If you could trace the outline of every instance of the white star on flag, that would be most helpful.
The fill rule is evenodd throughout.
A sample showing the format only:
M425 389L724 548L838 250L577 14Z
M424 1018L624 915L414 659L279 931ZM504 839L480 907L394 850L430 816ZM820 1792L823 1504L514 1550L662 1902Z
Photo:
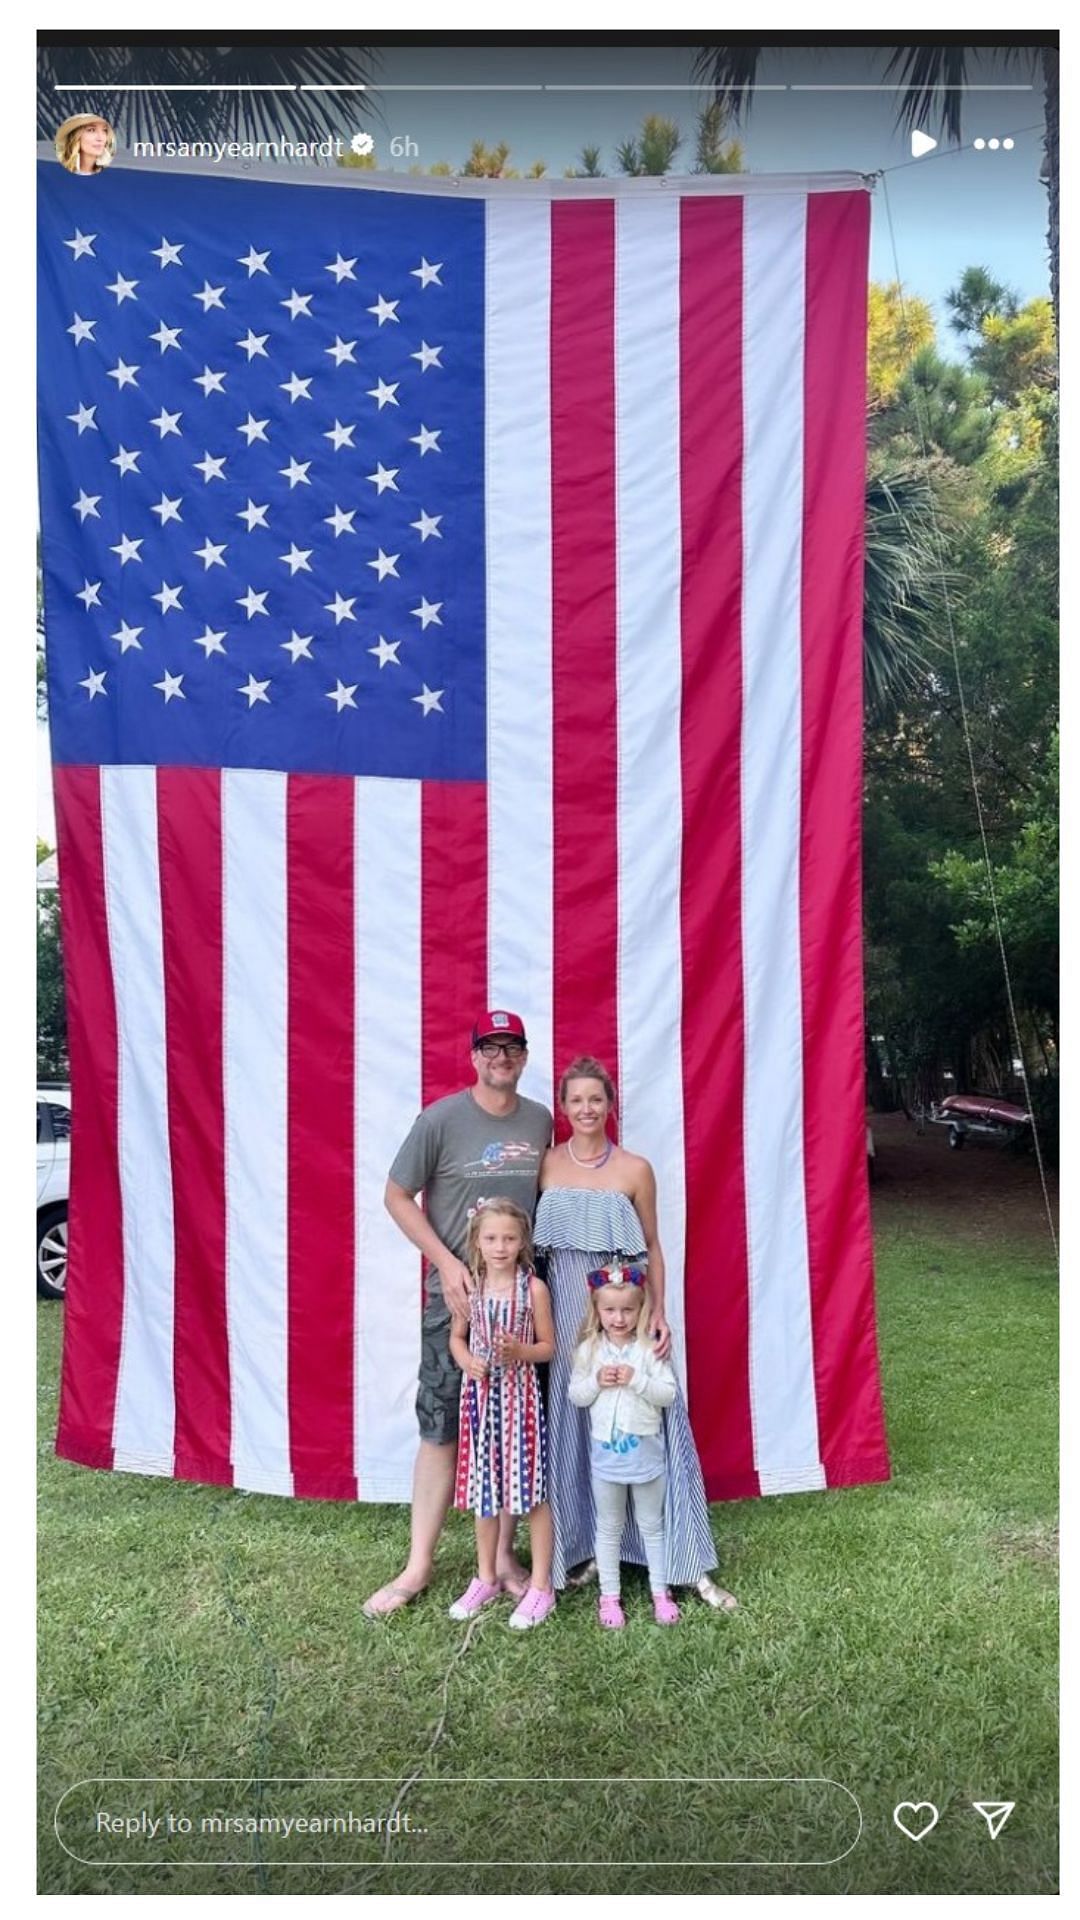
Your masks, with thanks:
M137 386L136 376L140 369L137 364L129 365L119 358L116 367L108 370L107 377L115 379L119 390L128 385Z
M224 567L225 563L221 556L227 551L225 543L216 544L207 539L202 547L194 550L195 556L203 560L204 570L209 570L211 566L218 565Z
M298 570L311 571L310 564L311 549L305 550L299 549L294 542L290 546L288 553L279 556L282 563L288 565L290 569L290 576L294 577Z
M441 624L440 611L443 603L429 603L426 598L422 597L421 605L417 608L411 610L414 616L420 619L422 628L426 630L429 624Z
M396 477L400 469L387 469L380 463L375 473L365 476L371 483L375 484L380 495L388 488L397 492Z
M224 285L214 287L206 280L202 290L193 294L193 298L202 303L204 315L213 307L223 309L224 304L222 296L225 290Z
M223 393L225 389L225 384L226 375L225 371L213 371L208 366L204 366L202 374L194 377L193 382L201 387L205 398L209 398L211 393Z
M380 292L376 304L367 308L368 312L376 316L380 329L387 320L398 322L398 316L396 311L399 301L387 301Z
M113 633L110 637L119 643L122 655L132 648L141 649L141 644L138 637L144 629L140 626L131 626L123 621L117 632Z
M332 527L336 538L343 533L354 533L352 522L356 509L345 511L335 504L334 513L326 518L325 523Z
M247 268L249 280L256 272L269 273L265 263L269 257L269 250L259 253L252 246L247 256L240 257L237 262Z
M163 407L159 414L151 419L150 424L158 428L160 438L164 439L166 435L171 433L181 437L179 423L183 415L179 411L170 413Z
M84 320L76 312L73 316L73 325L67 329L68 333L72 334L77 346L87 339L92 341L94 337L95 320Z
M309 391L313 376L301 378L293 371L288 382L280 383L281 390L289 394L291 404L295 404L299 398L310 400L311 396Z
M355 423L344 426L335 418L334 427L322 435L332 441L336 452L344 446L352 447L352 435L355 430Z
M173 586L163 581L160 591L151 597L160 604L162 615L172 610L182 610L181 595L183 588L183 583Z
M334 601L325 605L325 610L333 613L335 624L340 625L343 620L355 620L352 608L355 602L355 596L348 599L343 598L340 593L336 593Z
M422 257L420 266L412 271L412 277L419 277L422 289L431 284L442 285L439 274L444 263L440 262L433 265L427 262L426 258Z
M130 538L125 534L121 533L120 544L110 546L110 550L118 555L122 567L130 561L142 562L139 549L143 543L143 538Z
M413 697L414 703L421 705L425 717L434 711L443 712L440 702L446 689L431 691L424 683L421 694Z
M289 296L290 297L278 303L289 310L293 322L298 316L311 317L310 306L313 294L300 295L294 287Z
M182 689L183 674L172 675L166 670L162 680L154 683L155 689L162 691L166 704L174 698L186 698Z
M338 285L346 278L354 280L355 276L353 269L357 263L357 256L346 260L338 253L334 262L327 265L326 270L334 275Z
M179 510L182 503L182 495L171 499L163 493L159 502L151 507L150 511L159 516L162 527L172 520L180 521L182 517Z
M97 236L96 234L84 235L77 228L74 238L65 240L64 244L71 249L76 260L85 255L95 257L92 243Z
M160 248L150 250L154 256L159 258L161 270L172 264L182 265L181 256L184 242L177 245L169 242L163 235Z
M269 679L261 681L257 680L253 674L249 672L248 682L237 690L248 698L249 710L259 701L269 704L268 688L270 683Z
M380 582L388 576L398 578L396 562L400 558L400 554L388 555L380 547L377 557L366 564L376 571Z
M442 452L438 444L441 430L429 430L422 423L418 435L410 437L410 441L418 446L422 457L432 450Z
M286 468L278 469L279 473L288 480L291 492L297 484L311 484L307 474L312 461L299 463L291 455L289 464Z
M178 327L172 328L167 326L162 319L156 332L152 333L149 338L158 343L162 355L170 348L180 350L179 343L182 330Z
M431 367L436 367L442 370L439 356L443 350L441 346L430 346L423 340L419 351L413 353L410 357L420 362L422 372L427 370Z
M294 664L301 658L312 659L311 648L313 635L302 636L297 634L294 629L291 634L290 640L280 643L283 649L289 651Z
M107 697L104 683L106 675L106 669L96 673L93 669L88 669L88 677L78 683L79 685L86 688L91 701L99 694Z
M87 429L98 430L94 416L96 412L96 406L88 406L81 402L77 412L66 416L69 421L76 425L79 436Z
M116 456L111 459L110 463L118 466L121 477L128 472L139 471L137 464L141 453L137 450L129 450L121 446Z
M215 479L224 480L225 476L224 470L227 456L212 456L207 450L202 461L193 463L194 470L203 473L204 485Z
M116 281L107 284L107 291L114 293L118 307L127 299L136 300L135 288L140 283L135 279L128 280L118 271Z
M249 585L245 595L239 598L236 603L245 609L249 621L256 615L268 615L268 610L265 604L269 590L257 592Z
M334 690L327 693L326 698L335 701L339 714L346 706L355 708L356 704L354 696L357 690L357 683L347 686L339 679Z
M386 404L400 405L396 397L398 383L388 384L380 378L376 388L367 390L368 396L376 399L380 412Z
M335 359L336 366L340 367L343 362L347 361L355 364L353 354L356 344L356 340L344 341L336 334L333 346L326 348L324 351Z
M442 515L429 515L422 508L420 518L409 524L420 533L422 543L430 537L443 538L439 530Z
M87 517L101 518L98 512L98 506L102 496L89 496L81 489L79 497L73 504L73 510L79 513L81 523L85 522Z
M202 647L207 660L213 652L225 655L226 650L223 644L226 634L226 630L214 631L207 624L202 635L195 637L194 644Z
M376 656L380 670L388 663L399 664L398 652L401 642L388 642L381 634L377 645L368 649L370 653Z
M243 519L246 523L249 534L257 527L269 528L266 516L269 502L259 505L253 502L249 497L245 509L239 510L236 517Z
M265 344L269 337L269 334L257 335L249 328L247 335L235 343L238 348L246 352L249 364L256 355L269 358Z
M102 583L98 581L93 583L84 578L84 588L74 596L83 602L87 612L93 606L100 606L99 594Z
M259 419L254 418L249 410L247 420L238 426L237 431L245 435L249 448L255 440L266 441L269 418Z

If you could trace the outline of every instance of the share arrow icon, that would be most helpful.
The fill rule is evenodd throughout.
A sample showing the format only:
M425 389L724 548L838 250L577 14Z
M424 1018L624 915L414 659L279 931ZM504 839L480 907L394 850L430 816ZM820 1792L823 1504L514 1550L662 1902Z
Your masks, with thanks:
M1016 1802L985 1802L983 1803L972 1803L973 1809L985 1819L991 1838L995 1840L1014 1809Z

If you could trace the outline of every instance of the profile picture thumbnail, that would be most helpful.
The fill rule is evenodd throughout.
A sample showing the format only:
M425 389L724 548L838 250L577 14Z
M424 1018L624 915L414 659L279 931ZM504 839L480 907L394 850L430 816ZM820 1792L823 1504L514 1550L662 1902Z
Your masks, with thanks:
M108 121L100 115L83 113L68 117L57 130L54 140L57 156L63 166L72 173L90 175L103 171L111 162L116 146L115 132Z

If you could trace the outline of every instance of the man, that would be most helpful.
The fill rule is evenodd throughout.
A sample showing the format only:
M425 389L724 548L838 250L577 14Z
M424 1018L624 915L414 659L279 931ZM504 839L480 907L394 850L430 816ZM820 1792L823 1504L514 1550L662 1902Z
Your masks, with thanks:
M527 1037L521 1017L507 1010L491 1010L477 1020L470 1035L474 1086L432 1103L419 1114L390 1169L384 1203L398 1227L425 1257L427 1302L423 1315L421 1360L417 1401L420 1442L414 1473L409 1560L397 1579L371 1595L363 1610L371 1618L395 1612L417 1598L430 1581L436 1544L452 1499L456 1462L460 1374L449 1354L451 1313L467 1314L472 1279L463 1262L470 1216L480 1202L495 1196L514 1199L531 1217L536 1204L540 1161L552 1138L552 1117L546 1106L518 1095L516 1089L527 1062ZM514 1516L501 1517L497 1571L508 1592L523 1595L529 1581L513 1555ZM426 1205L423 1212L415 1199L422 1189Z

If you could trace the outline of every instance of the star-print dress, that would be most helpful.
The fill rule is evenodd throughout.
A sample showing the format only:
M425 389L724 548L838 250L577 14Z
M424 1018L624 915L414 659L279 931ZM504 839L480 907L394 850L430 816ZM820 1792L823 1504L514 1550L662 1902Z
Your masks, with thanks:
M540 1196L534 1227L535 1244L549 1252L548 1275L555 1327L555 1350L549 1377L551 1500L554 1523L553 1585L564 1587L568 1571L594 1555L596 1519L591 1476L591 1437L588 1411L570 1403L568 1392L575 1348L588 1297L585 1275L619 1257L640 1257L645 1250L645 1236L635 1208L626 1193L604 1189L549 1187ZM673 1585L694 1584L717 1564L701 1470L681 1390L662 1416L666 1480L664 1516L668 1582ZM620 1548L620 1560L646 1566L645 1548L635 1521L628 1516Z
M494 1297L481 1287L471 1294L468 1344L472 1354L489 1362L489 1372L481 1381L462 1376L455 1507L489 1518L503 1512L526 1514L547 1499L547 1437L538 1374L531 1362L498 1367L493 1360L494 1333L497 1327L527 1346L536 1340L530 1290L532 1274L518 1268L512 1294Z

